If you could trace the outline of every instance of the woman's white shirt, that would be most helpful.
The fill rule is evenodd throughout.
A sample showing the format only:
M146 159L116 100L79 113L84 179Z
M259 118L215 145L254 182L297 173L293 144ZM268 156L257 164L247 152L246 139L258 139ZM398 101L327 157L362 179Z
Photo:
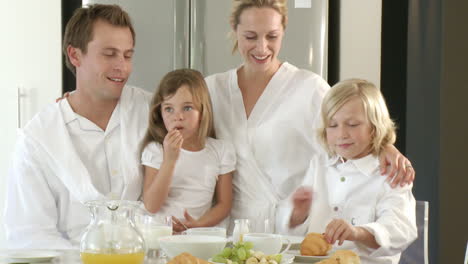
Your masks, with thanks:
M235 169L236 157L233 146L228 142L211 138L207 138L205 148L199 151L193 152L182 149L176 164L170 187L169 194L163 206L157 213L166 216L172 215L178 218L183 218L183 213L185 208L194 218L199 218L212 207L214 194L218 176L224 174L231 172ZM159 169L163 160L163 149L161 144L154 142L147 145L143 151L141 161L143 165Z
M343 219L356 226L363 227L373 234L380 248L375 250L366 247L361 244L347 241L342 246L334 245L336 249L345 248L355 250L361 257L362 263L398 263L401 253L417 236L417 232L415 220L415 200L412 194L412 185L408 186L393 188L386 182L386 177L381 175L379 171L379 159L375 156L369 155L360 159L343 162L342 158L336 157L330 159L324 156L315 156L310 163L310 167L302 185L311 187L313 191L312 205L307 220L301 225L293 229L289 229L288 224L292 209L292 203L289 209L278 215L282 222L283 232L298 235L304 235L309 232L323 233L328 223L333 219Z
M316 140L316 131L320 121L319 113L322 100L329 86L321 77L309 71L299 69L285 61L272 78L254 107L248 119L247 119L241 91L238 85L237 74L237 69L210 76L206 79L213 105L214 123L218 138L231 141L236 149L237 159L236 171L233 178L234 192L234 199L231 214L232 219L241 218L259 219L268 218L274 220L275 210L281 201L290 195L302 181L308 166L310 158L322 150ZM233 226L231 221L231 231Z

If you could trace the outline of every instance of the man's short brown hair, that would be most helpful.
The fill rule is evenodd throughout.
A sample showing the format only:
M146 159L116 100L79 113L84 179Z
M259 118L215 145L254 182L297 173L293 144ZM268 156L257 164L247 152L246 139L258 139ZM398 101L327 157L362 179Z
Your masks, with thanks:
M77 9L66 25L62 48L65 56L66 66L76 75L76 70L73 64L71 63L67 53L67 48L70 44L72 47L79 48L86 55L88 43L93 39L93 28L94 24L98 19L109 23L112 25L122 27L127 27L131 30L134 46L135 44L135 32L131 22L131 20L127 12L123 10L120 6L116 5L93 4L83 7Z

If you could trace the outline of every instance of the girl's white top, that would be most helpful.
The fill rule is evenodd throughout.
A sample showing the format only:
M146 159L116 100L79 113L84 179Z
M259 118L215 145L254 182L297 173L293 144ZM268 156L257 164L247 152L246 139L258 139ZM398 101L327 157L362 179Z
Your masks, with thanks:
M193 152L182 149L173 174L168 196L163 206L157 214L164 215L171 215L179 218L183 218L184 209L188 210L189 214L196 218L200 217L212 207L214 194L218 176L224 174L231 172L235 169L236 159L234 148L231 144L225 141L211 138L207 138L205 148L197 152ZM161 144L153 142L146 146L143 152L141 161L143 165L159 169L163 160L163 149Z

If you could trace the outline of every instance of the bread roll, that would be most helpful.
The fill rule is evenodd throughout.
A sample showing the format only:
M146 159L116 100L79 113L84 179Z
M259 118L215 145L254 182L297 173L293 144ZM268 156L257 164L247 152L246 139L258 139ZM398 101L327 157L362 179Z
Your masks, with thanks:
M350 250L337 250L332 254L331 258L334 258L340 260L340 264L361 264L359 256L354 252Z
M200 259L186 252L185 252L176 256L170 260L167 264L211 264L211 263L202 259Z
M361 264L359 256L352 251L350 250L338 250L329 258L316 263L317 264Z
M309 233L302 242L300 247L300 251L301 255L306 256L325 256L331 248L331 245L325 240L323 235L316 233Z

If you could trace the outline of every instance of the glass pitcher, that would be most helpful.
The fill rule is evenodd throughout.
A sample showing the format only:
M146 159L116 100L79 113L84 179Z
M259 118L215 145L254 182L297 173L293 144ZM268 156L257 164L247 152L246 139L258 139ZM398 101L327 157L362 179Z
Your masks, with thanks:
M86 203L91 212L92 218L90 223L82 236L80 246L80 252L81 258L84 264L118 263L123 264L143 264L145 255L145 244L142 236L136 228L134 218L134 213L141 203L121 200L103 200L101 201L92 201Z

